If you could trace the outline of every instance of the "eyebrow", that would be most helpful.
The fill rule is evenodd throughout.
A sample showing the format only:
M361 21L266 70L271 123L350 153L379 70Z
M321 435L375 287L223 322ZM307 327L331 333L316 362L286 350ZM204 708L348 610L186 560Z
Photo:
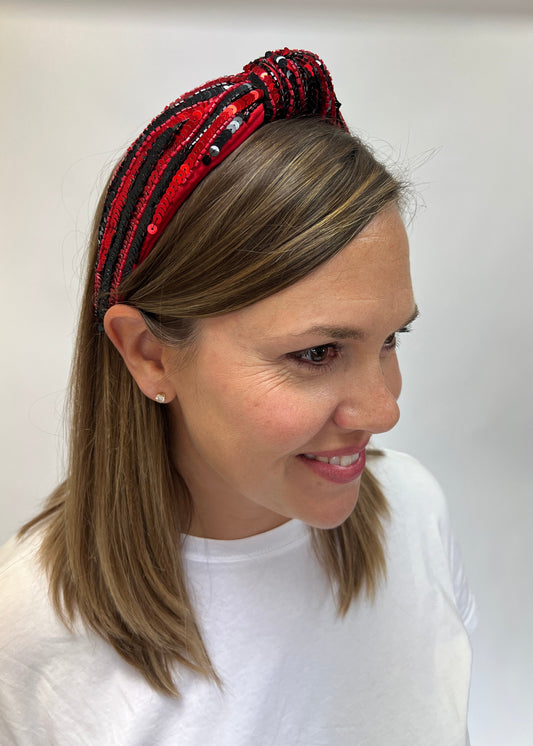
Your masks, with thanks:
M355 327L343 327L315 325L303 331L290 335L296 337L310 335L317 335L342 340L349 339L360 340L364 340L367 335L364 331ZM415 308L408 318L398 329L404 329L414 322L420 314L418 307L415 304Z

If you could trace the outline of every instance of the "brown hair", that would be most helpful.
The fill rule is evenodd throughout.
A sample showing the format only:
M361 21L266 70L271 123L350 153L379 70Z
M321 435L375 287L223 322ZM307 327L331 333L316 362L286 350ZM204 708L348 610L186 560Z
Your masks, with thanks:
M70 458L67 476L51 495L44 510L22 529L21 533L40 523L45 528L40 558L48 572L53 603L67 626L76 616L105 639L158 690L177 695L172 673L176 662L218 681L200 634L186 586L177 537L188 530L193 508L186 484L170 463L168 410L145 397L137 387L120 356L105 334L96 330L93 308L94 267L97 235L93 229L87 279L72 374ZM294 283L339 251L383 209L400 198L402 187L355 136L320 120L301 119L266 124L207 176L178 211L149 256L120 286L121 301L141 311L151 332L164 343L186 348L194 339L195 319L225 313L251 304ZM387 515L387 502L368 468L363 475L359 499L352 515L337 529L313 531L316 551L337 588L339 613L344 614L352 601L363 589L372 597L385 570L382 521ZM99 223L102 200L94 224Z

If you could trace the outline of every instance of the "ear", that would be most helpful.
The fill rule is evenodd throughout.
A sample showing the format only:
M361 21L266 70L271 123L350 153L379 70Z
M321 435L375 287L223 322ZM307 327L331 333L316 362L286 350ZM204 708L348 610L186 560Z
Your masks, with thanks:
M108 337L122 357L130 373L143 393L150 399L155 399L158 394L164 394L167 403L175 397L175 392L166 372L165 362L168 357L165 346L156 339L148 329L140 312L136 309L123 304L117 304L110 307L104 316L104 329Z

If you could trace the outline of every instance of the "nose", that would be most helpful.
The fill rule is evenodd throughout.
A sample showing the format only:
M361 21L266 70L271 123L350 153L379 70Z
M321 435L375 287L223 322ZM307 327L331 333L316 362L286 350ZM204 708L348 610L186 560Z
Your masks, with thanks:
M398 423L400 412L397 400L401 386L401 380L398 373L398 378L395 382L394 391L391 391L380 367L357 380L349 381L341 396L334 413L333 419L338 427L345 430L363 430L373 434L383 433L392 429Z

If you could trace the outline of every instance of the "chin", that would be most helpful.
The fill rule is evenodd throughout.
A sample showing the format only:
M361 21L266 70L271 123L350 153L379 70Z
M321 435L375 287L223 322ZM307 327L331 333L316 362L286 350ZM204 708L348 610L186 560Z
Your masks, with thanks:
M306 511L307 515L302 520L309 526L314 528L331 529L342 525L353 512L358 501L361 482L359 478L355 483L351 483L349 488L342 490L338 495L321 495L318 499L314 501L312 506L308 506Z
M358 492L355 497L352 494L349 501L344 501L344 504L330 505L324 505L318 510L312 514L309 510L300 519L309 526L319 529L333 529L343 524L352 513L357 503Z
M307 525L311 527L316 529L327 530L331 530L336 528L342 525L348 518L351 514L352 510L341 518L327 520L310 520L304 521Z

